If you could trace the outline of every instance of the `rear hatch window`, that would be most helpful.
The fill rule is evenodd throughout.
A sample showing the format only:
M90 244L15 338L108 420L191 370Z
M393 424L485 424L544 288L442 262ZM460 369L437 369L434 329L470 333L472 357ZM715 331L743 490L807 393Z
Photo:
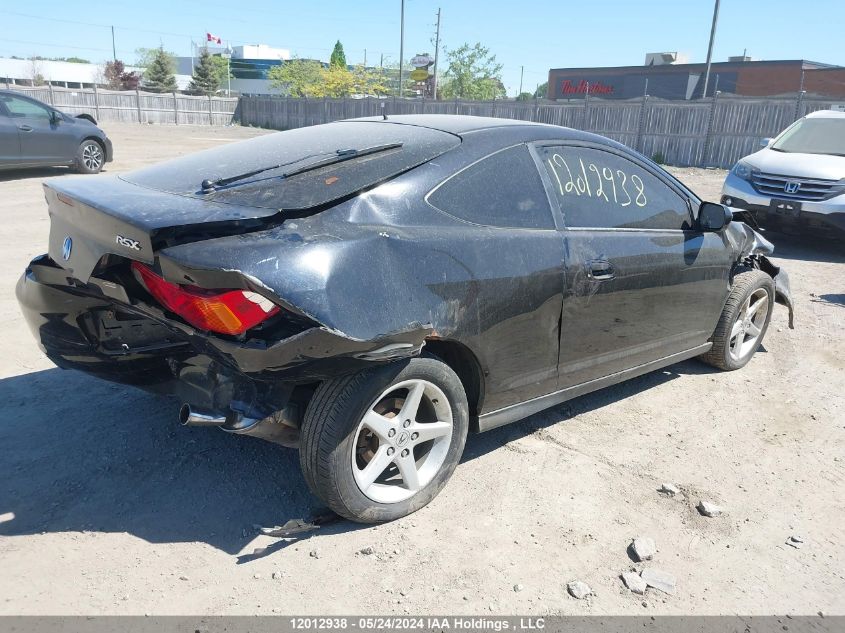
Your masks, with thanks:
M303 210L327 204L378 184L436 157L460 144L460 137L433 129L382 122L360 122L349 121L285 131L231 144L135 171L121 176L125 181L151 189L216 202L283 210ZM268 168L272 168L203 193L202 182L229 178ZM308 166L331 163L312 169Z

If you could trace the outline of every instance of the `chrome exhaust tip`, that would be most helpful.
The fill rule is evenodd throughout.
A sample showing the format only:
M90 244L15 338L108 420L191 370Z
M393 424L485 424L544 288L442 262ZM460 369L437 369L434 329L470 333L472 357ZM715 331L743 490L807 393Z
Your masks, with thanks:
M215 414L211 412L201 411L186 403L181 406L179 413L179 423L185 426L222 426L226 421L226 417Z

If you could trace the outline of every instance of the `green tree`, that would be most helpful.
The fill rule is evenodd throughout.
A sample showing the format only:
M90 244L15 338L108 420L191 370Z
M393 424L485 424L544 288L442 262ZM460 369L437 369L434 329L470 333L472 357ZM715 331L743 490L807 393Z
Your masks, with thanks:
M271 86L285 92L292 97L301 98L305 97L310 98L325 96L325 88L322 75L323 69L321 64L315 60L292 59L270 69L268 76L271 82Z
M544 82L538 86L534 93L534 98L539 98L546 99L548 92L548 82Z
M502 65L496 62L496 57L490 53L489 49L476 42L472 47L467 43L458 48L446 51L447 67L442 76L439 87L439 93L444 99L458 98L478 100L488 100L504 97L506 93L501 78Z
M343 46L339 40L337 40L330 57L330 67L341 67L345 69L347 68L347 62Z
M159 49L157 48L137 48L135 51L136 58L135 67L145 68L149 67L158 53ZM174 54L168 53L172 56Z
M386 95L389 91L383 74L366 68L360 64L351 71L346 67L328 65L326 69L318 62L311 60L294 59L272 68L268 74L272 86L288 93L291 97L302 98L319 98L323 97L340 98L356 95Z
M174 74L175 64L173 56L160 47L155 52L144 72L143 79L143 85L145 89L155 92L175 92L178 88Z
M531 100L535 97L532 93L528 92L521 92L516 98L517 101L526 101Z
M390 90L387 82L383 74L376 70L367 68L362 64L357 64L352 71L353 85L353 94L362 94L372 96L383 96L389 94Z
M212 55L211 58L213 64L217 75L219 84L221 88L227 84L227 80L232 77L229 60L219 55Z
M192 79L189 85L188 90L193 93L207 95L212 95L216 93L220 86L220 81L219 70L206 46L201 51L199 60L194 69Z

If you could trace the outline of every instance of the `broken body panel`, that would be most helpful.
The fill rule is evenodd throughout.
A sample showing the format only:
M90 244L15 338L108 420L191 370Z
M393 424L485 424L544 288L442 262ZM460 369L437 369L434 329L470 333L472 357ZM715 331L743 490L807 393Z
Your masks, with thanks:
M598 380L703 350L727 298L733 268L740 263L756 265L777 279L781 300L788 302L788 281L765 257L771 246L746 226L733 222L722 234L691 231L689 235L645 233L621 247L618 235L567 232L554 204L554 228L518 230L467 223L425 203L426 195L454 173L504 147L551 139L595 142L599 137L553 126L455 121L447 131L429 129L430 117L409 117L402 121L349 122L318 127L343 130L344 147L364 130L368 145L402 143L402 149L366 158L374 177L364 178L357 164L321 167L308 175L310 185L279 194L286 168L340 149L327 133L297 131L298 155L284 143L285 133L263 137L118 178L51 181L45 186L51 217L50 253L32 261L16 290L27 321L48 356L60 366L178 396L191 405L228 416L230 430L243 429L242 419L261 420L283 410L282 424L295 428L314 383L423 352L424 345L453 364L467 387L471 410L482 429L519 418ZM150 299L128 270L128 261L142 261L171 283L207 289L242 289L261 295L282 308L281 314L240 336L222 336L195 329ZM600 284L583 277L583 259L606 252L617 253L620 272L613 284ZM264 162L280 169L203 194L199 176L218 178L257 169ZM669 306L674 316L663 337L653 334L657 310ZM631 151L601 138L621 153Z

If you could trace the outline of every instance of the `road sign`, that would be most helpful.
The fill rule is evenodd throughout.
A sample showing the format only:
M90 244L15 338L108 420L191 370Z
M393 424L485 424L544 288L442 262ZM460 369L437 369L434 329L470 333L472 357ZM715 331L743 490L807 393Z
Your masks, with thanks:
M410 72L410 78L414 81L425 81L429 76L428 70L425 68L417 68Z

